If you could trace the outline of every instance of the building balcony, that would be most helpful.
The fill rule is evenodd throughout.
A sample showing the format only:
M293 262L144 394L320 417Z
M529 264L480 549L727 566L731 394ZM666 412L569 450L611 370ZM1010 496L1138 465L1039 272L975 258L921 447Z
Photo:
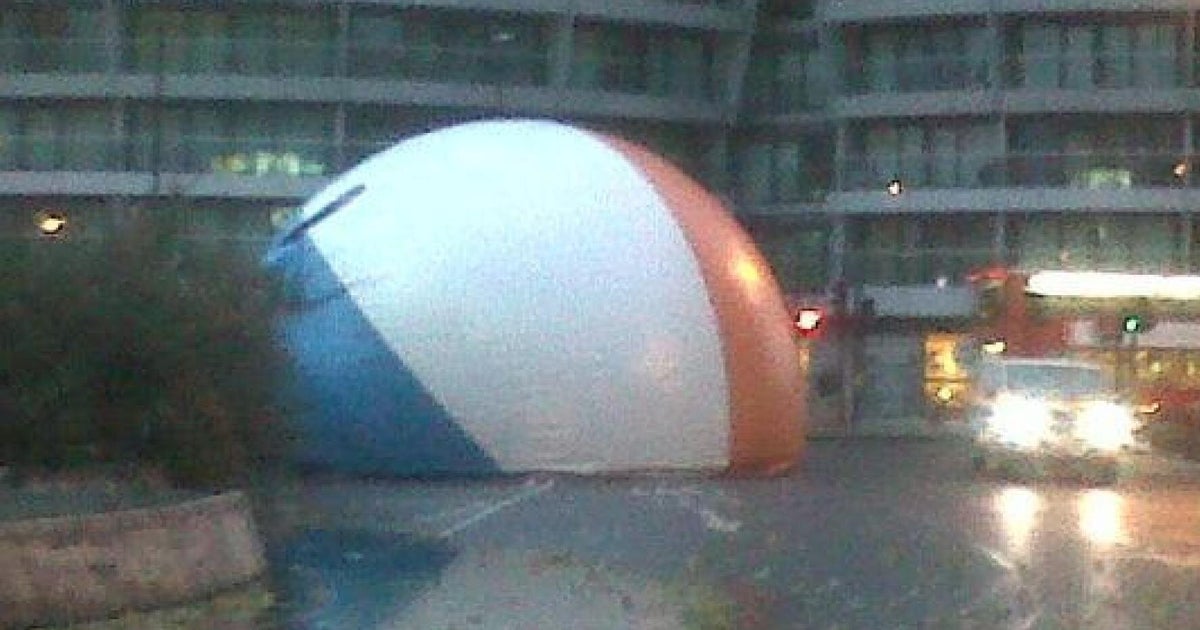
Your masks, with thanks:
M899 179L907 191L918 188L1061 188L1103 190L1109 191L1154 188L1186 188L1200 186L1200 178L1193 172L1200 163L1200 155L1184 155L1180 152L1149 153L1059 152L1055 153L966 153L953 155L913 154L853 157L843 160L840 167L842 191L872 190L881 191L892 179Z

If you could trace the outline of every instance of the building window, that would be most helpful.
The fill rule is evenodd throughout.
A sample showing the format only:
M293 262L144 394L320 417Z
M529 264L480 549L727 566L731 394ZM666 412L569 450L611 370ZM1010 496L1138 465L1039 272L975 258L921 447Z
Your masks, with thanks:
M336 39L336 22L328 8L311 7L303 11L287 11L267 8L161 7L138 7L130 14L128 37L130 47L128 63L133 69L144 72L319 76L335 74L337 70Z
M822 292L829 282L828 271L830 229L825 224L801 223L793 221L762 221L750 223L746 228L771 266L780 287L785 294L810 294Z
M714 36L707 32L676 29L656 29L627 25L592 24L580 26L575 38L576 46L571 82L577 87L653 95L707 99L713 95L713 73L716 43Z
M966 119L962 120L883 120L857 125L850 130L847 155L842 164L842 185L847 190L883 189L887 182L898 179L907 187L957 188L962 187L977 187L988 178L989 164L995 163L1003 153L999 127L987 121Z
M733 170L739 199L748 203L802 202L821 202L832 186L832 167L833 147L831 138L817 134L808 134L794 140L754 141L742 146L737 153Z
M1025 216L1020 221L1012 223L1008 229L1014 250L1014 260L1019 267L1030 269L1063 269L1102 270L1145 273L1164 273L1182 267L1183 225L1177 215L1145 215L1046 213Z
M1185 74L1181 64L1184 29L1181 19L1169 20L1122 16L1119 20L1086 22L1059 21L1051 22L1028 20L1013 23L1006 36L1007 84L1013 87L1045 89L1078 89L1156 87L1183 87Z
M848 28L844 33L846 44L846 75L850 92L901 92L972 89L987 86L991 59L988 31L983 25L963 24L959 25L893 25L882 27Z
M802 111L823 106L829 94L829 79L823 59L815 45L811 42L800 43L776 42L758 47L747 70L748 89L747 94L753 108L759 111L774 112Z
M353 76L506 85L536 85L546 83L548 75L549 26L545 19L530 16L413 9L404 11L390 10L361 10L352 14L350 24L349 73Z
M57 4L48 2L31 3L7 3L0 13L0 70L11 72L96 72L105 70L108 66L107 44L103 29L103 5L99 3L78 2Z
M223 173L252 176L319 176L333 172L332 113L327 108L276 104L221 103L201 106L185 105L145 106L134 109L129 125L134 137L139 139L134 147L135 161L141 170L193 173Z
M1060 116L1050 118L1015 118L1009 122L1009 154L1004 175L1007 185L1089 188L1172 187L1184 185L1187 173L1177 170L1182 160L1183 120L1165 117Z
M968 273L993 261L993 217L987 214L956 214L958 215L919 216L859 217L849 223L846 259L849 277L856 283L871 284L919 284L956 285L965 283Z
M102 104L84 103L35 102L0 106L0 170L61 171L124 171L126 164L122 157L122 140L117 137L110 108Z

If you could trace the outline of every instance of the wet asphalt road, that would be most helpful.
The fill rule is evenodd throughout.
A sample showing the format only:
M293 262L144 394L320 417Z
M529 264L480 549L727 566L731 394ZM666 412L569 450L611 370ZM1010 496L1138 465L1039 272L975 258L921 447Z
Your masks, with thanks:
M284 540L270 541L278 586L292 603L291 628L383 628L422 592L437 586L442 571L461 554L481 550L511 550L563 554L666 584L704 584L736 605L739 628L1098 628L1200 628L1200 498L1200 480L1132 477L1109 489L1046 481L1031 483L978 479L971 473L965 443L945 440L812 441L804 464L787 478L764 480L713 479L684 476L602 479L544 475L487 481L429 482L311 477L290 500L303 525Z

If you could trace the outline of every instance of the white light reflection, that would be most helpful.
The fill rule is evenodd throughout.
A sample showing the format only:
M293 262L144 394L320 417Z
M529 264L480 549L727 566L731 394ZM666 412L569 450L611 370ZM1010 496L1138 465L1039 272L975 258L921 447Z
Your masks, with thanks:
M1123 497L1115 491L1108 489L1092 489L1082 493L1078 500L1078 509L1079 527L1083 537L1095 546L1107 547L1127 542L1128 536L1125 526L1125 507Z
M1029 555L1031 538L1039 518L1042 506L1042 498L1034 491L1026 487L1012 486L999 491L993 498L993 506L998 515L1009 553L1017 557L1025 557Z

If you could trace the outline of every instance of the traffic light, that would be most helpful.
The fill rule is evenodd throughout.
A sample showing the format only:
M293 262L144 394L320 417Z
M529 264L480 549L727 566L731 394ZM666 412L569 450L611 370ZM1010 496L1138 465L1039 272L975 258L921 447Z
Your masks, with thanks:
M1121 332L1129 334L1133 334L1145 332L1146 328L1146 323L1141 315L1137 314L1127 314L1122 317L1121 324Z
M798 310L794 322L796 328L800 335L806 337L814 337L820 332L824 319L824 313L821 308L813 307L803 307Z

